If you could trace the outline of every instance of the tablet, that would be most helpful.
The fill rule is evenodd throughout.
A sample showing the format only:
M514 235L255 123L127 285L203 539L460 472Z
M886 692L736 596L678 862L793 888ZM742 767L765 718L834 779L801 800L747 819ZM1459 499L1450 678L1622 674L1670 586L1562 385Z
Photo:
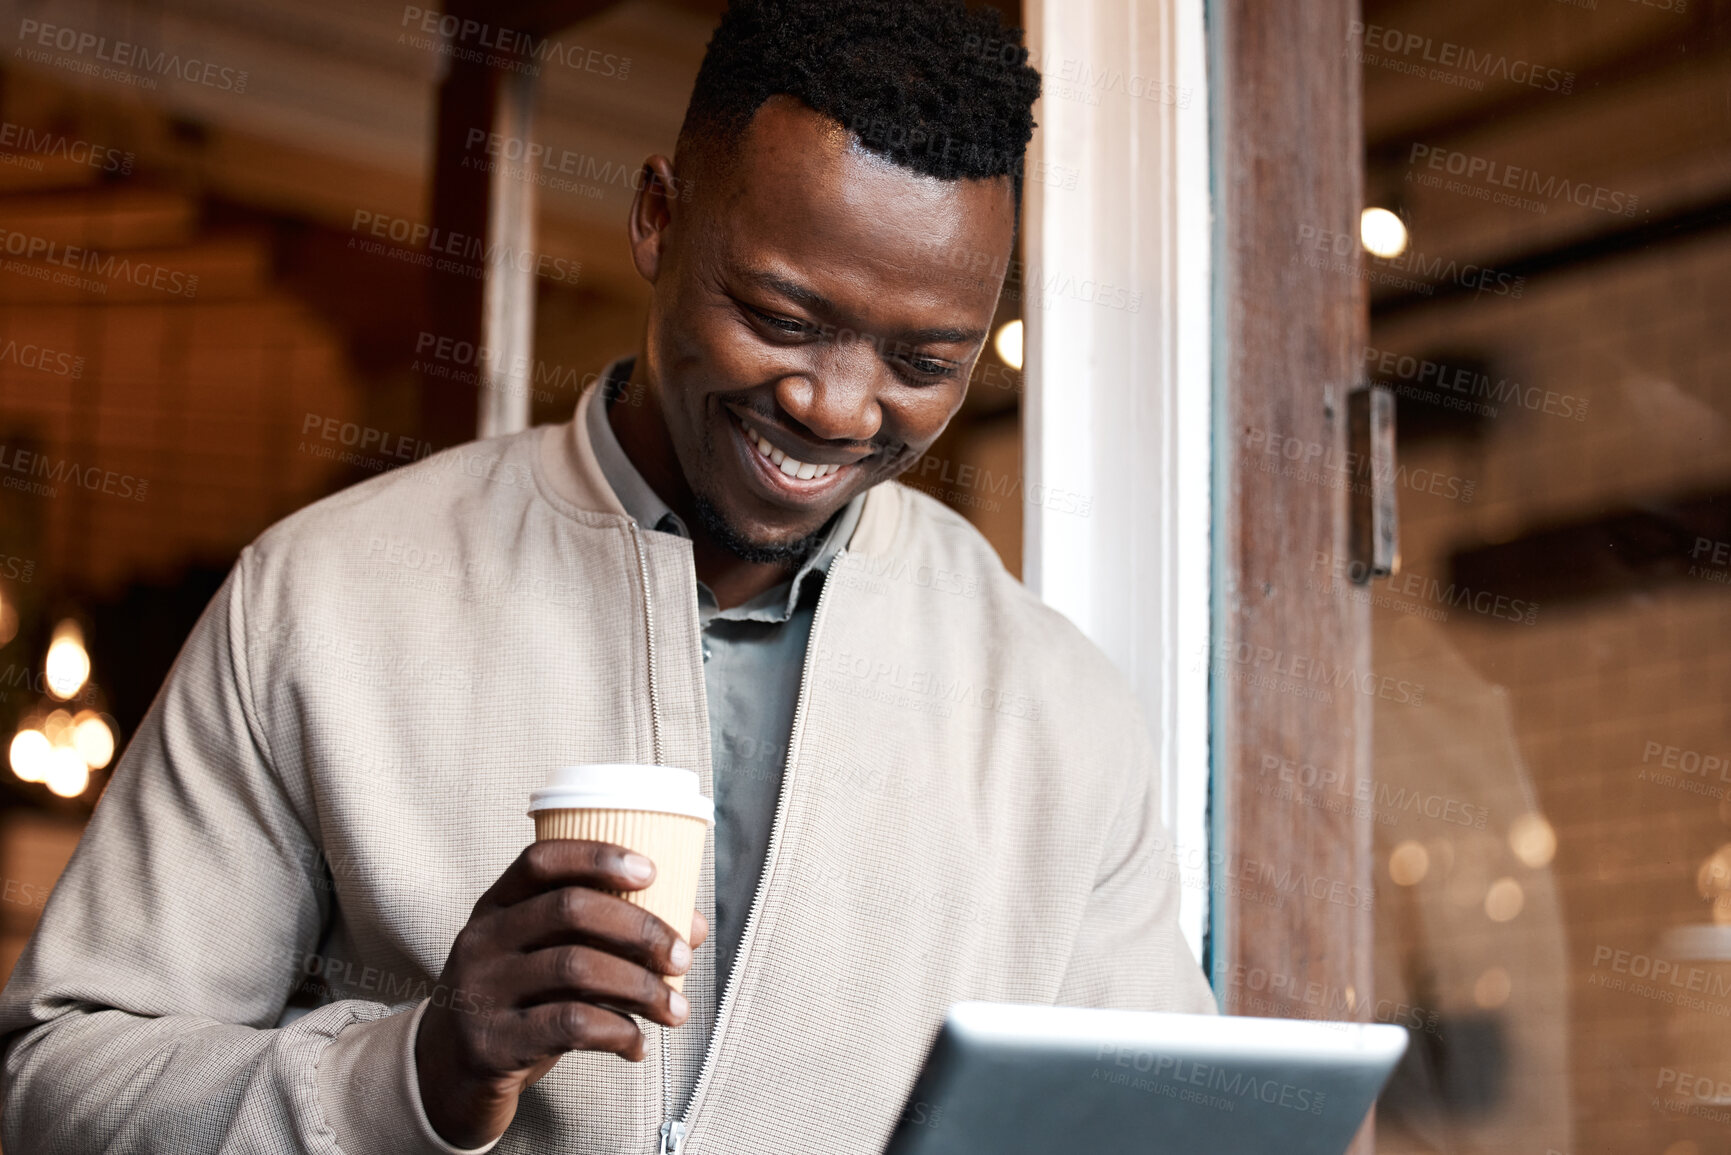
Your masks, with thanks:
M951 1007L884 1155L1074 1155L1097 1152L1157 1152L1161 1155L1343 1155L1407 1045L1407 1031L1390 1025L1139 1012L970 1002Z

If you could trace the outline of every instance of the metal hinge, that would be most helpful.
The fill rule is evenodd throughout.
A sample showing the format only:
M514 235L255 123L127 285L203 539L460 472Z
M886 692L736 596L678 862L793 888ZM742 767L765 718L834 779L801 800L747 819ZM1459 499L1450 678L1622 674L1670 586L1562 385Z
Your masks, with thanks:
M1348 397L1348 441L1352 478L1349 494L1350 577L1356 584L1366 584L1374 579L1392 576L1399 568L1398 522L1396 492L1395 396L1380 386L1359 386Z

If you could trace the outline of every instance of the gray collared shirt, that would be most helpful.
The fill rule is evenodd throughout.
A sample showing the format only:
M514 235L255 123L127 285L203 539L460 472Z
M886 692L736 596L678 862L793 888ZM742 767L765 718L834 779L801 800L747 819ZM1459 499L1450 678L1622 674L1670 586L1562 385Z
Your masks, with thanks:
M715 844L715 945L718 990L725 987L754 897L770 839L798 699L805 654L824 577L831 561L853 534L863 506L863 496L855 498L832 518L820 546L790 579L735 607L721 610L712 591L701 581L697 582L716 809ZM691 537L685 524L652 489L626 455L606 415L609 402L622 391L612 385L630 376L630 359L609 366L600 395L588 409L588 430L600 470L627 513L644 529Z

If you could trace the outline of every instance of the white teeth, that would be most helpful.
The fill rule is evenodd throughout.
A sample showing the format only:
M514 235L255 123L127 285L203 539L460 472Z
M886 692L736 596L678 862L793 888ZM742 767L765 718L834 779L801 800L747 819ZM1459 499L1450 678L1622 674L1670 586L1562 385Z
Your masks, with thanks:
M809 479L825 477L841 468L839 464L816 465L802 462L790 457L740 421L741 428L755 445L759 452L772 461L784 475L801 479Z

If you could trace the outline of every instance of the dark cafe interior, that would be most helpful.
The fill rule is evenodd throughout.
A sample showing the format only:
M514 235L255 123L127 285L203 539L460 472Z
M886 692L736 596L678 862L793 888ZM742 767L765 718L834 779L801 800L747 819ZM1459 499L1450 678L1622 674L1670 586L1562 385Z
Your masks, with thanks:
M0 1143L7 1152L677 1151L1038 1153L1043 1125L1155 1152L1271 1118L1241 1149L1400 1155L1731 1155L1731 328L1731 0L426 0L17 0L0 7L0 982ZM1032 1066L968 1108L972 1001L1217 1019L1165 1044L1099 1043L1067 1092ZM626 887L608 826L557 825L597 800L690 820L689 851L650 850L674 915ZM1233 1019L1292 1021L1318 1065L1271 1100L1220 1073ZM513 1004L500 935L558 893L571 979ZM1360 1088L1331 1047L1391 1027L1388 1068ZM617 801L654 787L691 795L657 810ZM558 1006L563 1041L521 1047Z

